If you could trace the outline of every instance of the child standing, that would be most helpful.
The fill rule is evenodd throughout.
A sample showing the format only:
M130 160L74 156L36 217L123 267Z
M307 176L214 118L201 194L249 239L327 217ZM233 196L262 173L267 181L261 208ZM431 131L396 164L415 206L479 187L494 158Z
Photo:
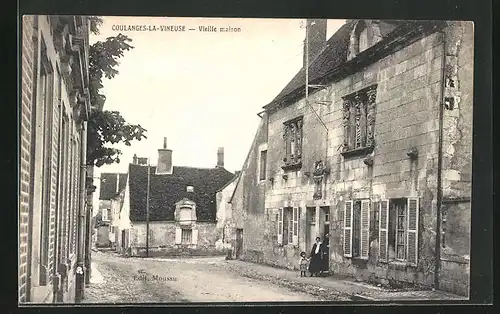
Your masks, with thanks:
M306 257L306 253L304 252L302 252L300 253L299 266L301 274L301 277L306 277L306 273L308 266L309 259Z

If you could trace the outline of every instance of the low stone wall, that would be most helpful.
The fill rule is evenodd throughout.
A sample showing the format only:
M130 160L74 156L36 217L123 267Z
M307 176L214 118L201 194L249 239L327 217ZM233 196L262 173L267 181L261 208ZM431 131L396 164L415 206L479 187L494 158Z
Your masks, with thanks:
M174 248L170 247L150 247L149 250L149 257L159 257L163 256L168 257L176 257L199 256L223 256L227 255L227 252L223 250L218 250L214 247L200 247L202 248L194 247L178 247ZM132 247L131 250L131 256L136 257L143 257L147 256L145 247Z
M222 256L227 255L227 249L216 245L217 235L215 222L196 222L196 230L198 230L198 236L196 244L175 244L175 236L176 224L172 221L157 221L149 223L149 256ZM130 247L129 250L123 250L131 256L146 256L146 226L144 222L135 223L131 229Z

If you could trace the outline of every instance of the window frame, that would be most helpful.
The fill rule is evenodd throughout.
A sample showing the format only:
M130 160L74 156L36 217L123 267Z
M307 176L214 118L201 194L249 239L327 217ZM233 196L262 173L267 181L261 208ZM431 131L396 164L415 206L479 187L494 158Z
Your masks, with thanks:
M277 230L278 238L278 244L283 246L288 245L298 246L299 229L300 215L300 207L279 207Z
M374 133L375 115L377 84L374 84L358 91L342 97L343 101L343 148L341 153L345 158L353 156L363 156L373 151L375 143L374 138Z
M193 230L190 228L181 228L181 245L187 245L192 244L193 240ZM187 236L185 238L185 234L189 236ZM188 237L189 241L186 240Z
M384 263L404 263L410 266L417 266L419 259L419 227L420 203L418 197L406 197L402 198L397 198L382 200L380 200L380 210L379 219L380 223L379 232L379 243L380 247L379 256L379 262ZM404 254L404 258L400 258L398 255L398 248L400 245L398 242L398 218L403 216L399 214L398 208L396 205L399 203L404 209L404 216L403 221L404 225L404 232L403 236L404 242L403 250ZM390 258L389 249L392 243L389 243L389 232L391 232L395 231L394 242L392 245L394 249L394 257ZM383 205L386 201L387 207L385 210L387 214L387 223L386 228L382 228L382 221ZM382 252L382 233L386 231L386 242L384 254L386 258L381 258ZM393 230L389 224L390 219L396 219L395 224L395 229ZM413 247L414 251L410 253L410 240L413 240ZM410 215L414 215L412 222L410 224ZM409 209L412 204L413 212ZM411 253L414 260L409 257ZM409 226L413 224L413 228ZM414 237L410 239L411 235Z
M40 258L39 269L40 272L39 281L40 286L47 286L51 281L50 267L50 239L51 219L50 215L52 204L51 200L52 196L52 157L54 106L54 70L50 59L47 53L47 48L43 36L40 42L40 70L38 78L37 97L37 102L36 107L42 109L41 118L43 126L41 132L42 144L41 142L42 152L41 160L43 160L41 167L42 178L41 195L41 202L42 212L41 210L39 249Z
M268 154L267 148L265 149L260 150L259 157L259 181L261 182L266 180L267 176L267 152Z
M299 116L283 123L284 127L283 135L285 148L285 155L283 161L282 169L286 171L287 170L297 170L301 169L302 165L303 141L303 116Z

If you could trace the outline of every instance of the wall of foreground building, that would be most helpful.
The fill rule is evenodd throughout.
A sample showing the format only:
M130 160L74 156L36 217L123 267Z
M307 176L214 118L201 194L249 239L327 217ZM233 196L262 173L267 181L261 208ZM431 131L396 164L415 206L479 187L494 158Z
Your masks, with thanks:
M63 38L67 40L69 33L77 34L73 47L84 57L88 55L88 31L85 19L78 17L37 16L25 15L22 21L22 49L21 58L22 76L20 116L20 170L19 261L19 301L40 303L63 302L75 302L75 272L78 246L83 244L78 242L78 215L80 188L80 161L81 143L79 124L82 123L74 109L89 105L75 100L78 93L85 94L82 85L78 86L84 76L80 71L81 67L77 58L73 67L69 67L67 55L73 53L61 45Z
M310 238L324 235L318 223L311 232L309 211L313 209L316 223L325 221L319 208L326 208L330 222L330 270L338 274L354 276L364 280L399 286L409 284L430 287L434 286L436 262L440 265L440 289L468 295L468 257L470 233L470 198L472 103L472 23L451 23L446 30L446 49L455 49L455 55L443 59L443 37L440 31L426 36L386 57L310 96L310 101L331 101L331 106L316 105L315 108L329 128L327 146L323 127L302 100L269 115L268 129L261 125L260 133L268 133L268 177L273 179L260 183L257 179L259 142L254 143L242 175L242 183L238 184L233 202L233 210L236 227L244 230L243 253L240 258L290 268L297 267L298 253L310 250ZM344 209L348 200L369 200L371 209L378 207L379 201L400 198L417 198L419 205L418 228L418 265L394 261L382 262L379 255L379 235L370 228L369 255L366 259L346 257L344 253ZM364 156L343 156L339 148L343 143L343 101L342 97L377 83L375 127L375 148L372 154L373 166L364 164ZM461 96L457 106L443 110L443 153L442 176L445 219L445 243L436 251L438 159L441 93L443 70L447 70L445 78L455 75L455 90L445 92ZM303 114L302 169L288 173L288 178L283 177L282 163L283 153L283 123ZM296 244L278 244L278 209L282 207L299 207L298 240ZM326 159L330 172L322 182L322 200L313 200L314 182L310 175L316 161ZM377 215L370 210L371 226L379 225ZM414 147L419 155L413 160L406 154ZM261 202L265 192L265 205ZM259 196L249 201L251 195Z

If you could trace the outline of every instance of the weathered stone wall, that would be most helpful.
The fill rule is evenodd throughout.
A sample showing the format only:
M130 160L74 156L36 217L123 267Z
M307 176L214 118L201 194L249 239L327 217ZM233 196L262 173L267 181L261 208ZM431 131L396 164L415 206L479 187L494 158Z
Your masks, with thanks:
M197 244L179 245L175 243L175 236L176 224L172 221L164 221L158 222L156 221L149 224L150 229L149 242L149 250L151 256L166 256L189 255L221 255L225 253L221 250L217 250L215 245L217 232L215 223L201 222L196 223L195 227L198 231ZM131 254L134 256L144 256L146 252L146 222L134 222L130 232L130 240Z
M473 54L474 50L473 27L473 22L450 22L445 30L446 36L446 48L445 95L447 102L453 97L453 106L445 106L443 125L443 196L445 200L442 215L442 229L443 235L441 249L440 289L455 291L464 295L469 295L469 285L470 271L469 267L470 253L470 230L471 208L470 204L472 168L472 125L473 103Z
M30 183L31 167L30 163L32 126L31 122L33 95L33 82L36 78L34 71L35 47L36 43L33 42L34 31L34 17L25 15L22 24L22 51L21 55L22 73L22 82L20 134L20 189L19 194L20 198L19 221L19 302L26 302L29 287L27 283L29 263L28 258L29 256L28 251L30 246L29 231L30 226L29 221Z
M443 69L443 36L438 32L421 39L372 64L361 71L334 83L322 90L310 95L310 101L328 128L328 140L325 130L312 111L302 100L270 114L268 128L268 176L274 178L274 183L266 182L265 213L258 213L260 199L245 203L245 195L250 192L259 193L256 176L258 157L257 151L258 143L254 142L242 180L237 189L237 197L233 202L234 212L247 208L240 213L236 223L244 228L244 258L289 268L295 266L300 251L309 251L305 244L306 232L306 207L330 206L330 268L335 273L355 276L384 283L411 283L432 286L434 277L436 229L437 216L436 211L437 176L439 133L439 115ZM378 236L371 237L369 261L347 258L343 256L343 211L345 200L366 198L375 201L384 199L418 197L420 201L419 234L419 262L417 268L395 263L383 264L378 262ZM374 164L370 167L363 162L365 156L345 157L340 153L343 140L342 112L342 97L377 83L375 124L374 128L375 146L372 156ZM470 175L472 95L472 32L470 27L462 40L462 67L458 67L458 74L463 76L461 113L457 115L457 122L463 126L462 137L454 139L454 149L464 153L463 158L443 163L444 185L461 195L470 194L470 186L465 185ZM285 150L283 136L283 122L303 115L302 169L284 172L281 168ZM278 207L301 206L299 221L299 245L279 245L277 241L277 229L276 216ZM313 200L314 184L311 178L314 162L324 159L330 172L322 184L323 200ZM460 182L448 183L450 177L450 166L457 167L462 174ZM469 236L465 229L469 230L468 225L458 229L463 243ZM417 148L418 157L412 161L407 154L412 148ZM462 219L467 219L467 211L462 211ZM448 284L445 288L460 293ZM314 104L321 101L331 103L327 105ZM316 234L321 235L321 230L317 227ZM445 130L449 122L445 119Z
M241 176L238 181L234 197L232 200L232 225L233 229L232 238L233 243L232 247L236 247L236 229L243 229L243 246L240 258L245 260L248 252L254 252L253 255L263 255L260 253L266 246L265 236L262 230L262 223L265 212L264 206L265 196L265 186L271 183L267 180L261 182L258 177L259 145L267 143L267 116L263 115L246 160L242 168Z
M269 167L277 173L274 186L269 189L265 207L302 206L299 233L299 247L295 249L291 246L280 247L275 240L266 245L277 247L269 258L285 266L295 263L298 251L311 249L305 246L305 215L305 206L331 206L331 243L330 258L333 270L341 273L355 275L360 267L351 265L351 260L343 257L342 242L342 210L346 199L370 198L375 201L384 198L419 196L423 198L420 223L427 228L422 232L432 234L435 221L431 218L433 210L431 204L434 194L428 192L428 184L435 184L435 165L432 161L437 155L438 109L440 88L442 47L439 34L434 34L422 39L371 65L364 70L332 84L327 88L310 96L310 102L331 101L330 105L316 105L315 109L328 126L328 144L322 125L302 100L271 115L269 126ZM343 143L342 110L343 101L341 97L373 84L378 84L376 102L374 163L372 169L363 163L364 156L344 158L340 153L340 148ZM282 179L281 160L283 155L282 124L286 121L300 115L304 115L303 148L303 170L289 173L288 180ZM328 145L328 157L325 162L330 169L323 195L323 201L313 201L313 181L303 173L311 172L315 161L325 160L326 144ZM412 163L406 154L413 146L419 150L419 159ZM421 255L433 256L432 248L431 251L422 251ZM278 230L268 230L274 235ZM433 243L429 234L427 242Z
M216 245L218 249L232 249L232 235L231 237L232 229L232 207L229 201L234 191L236 185L237 179L232 181L220 191L216 193L217 213L216 212L217 222L217 234Z

